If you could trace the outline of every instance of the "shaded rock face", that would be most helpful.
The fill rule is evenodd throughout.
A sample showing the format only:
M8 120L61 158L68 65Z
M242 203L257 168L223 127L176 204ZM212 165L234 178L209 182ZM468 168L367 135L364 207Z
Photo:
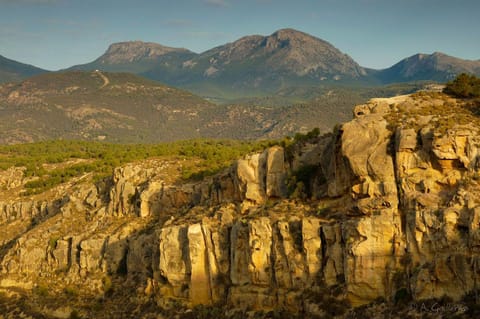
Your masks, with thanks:
M381 115L394 113L396 103L377 101L355 109L363 111L354 120L341 126L335 134L317 138L293 153L277 146L239 160L229 170L198 183L174 184L161 174L161 163L153 167L129 165L115 170L112 184L105 190L93 187L72 194L59 204L61 213L16 238L13 245L3 256L0 264L2 278L26 278L33 283L38 275L55 273L66 278L84 278L92 290L102 290L98 280L103 276L121 276L150 296L163 300L171 298L185 301L191 305L225 303L237 308L266 309L281 308L293 311L308 311L313 308L302 298L306 292L324 287L343 289L342 297L356 307L380 298L394 301L400 291L407 292L413 300L447 297L457 300L477 289L480 239L480 205L478 199L479 139L477 129L454 126L442 133L427 123L413 127L393 126ZM289 200L286 186L303 164L316 166L309 179L313 193L309 201ZM15 209L20 219L32 217L16 204L0 206L2 223L8 223ZM82 220L88 217L83 226L75 228L71 220Z
M49 205L47 201L42 202L30 201L16 201L14 202L0 202L0 223L11 222L18 220L29 218L33 219L48 215L49 211Z

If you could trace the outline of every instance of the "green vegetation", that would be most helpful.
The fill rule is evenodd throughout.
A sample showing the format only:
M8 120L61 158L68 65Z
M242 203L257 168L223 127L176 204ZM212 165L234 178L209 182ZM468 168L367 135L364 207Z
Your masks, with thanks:
M51 237L49 240L49 246L48 246L50 250L53 250L58 247L57 246L59 238L57 237Z
M50 292L50 288L47 285L43 284L39 284L32 289L33 293L38 296L44 297L48 296Z
M319 128L315 128L305 134L300 133L296 133L294 136L294 141L297 142L302 142L300 143L306 142L315 138L319 136L320 135L320 131Z
M448 82L444 90L444 93L457 97L462 98L476 98L480 97L480 79L473 75L465 74L467 73L463 73L459 75L453 80Z
M70 315L69 318L72 319L80 319L82 318L80 314L79 314L77 310L72 310Z
M75 72L54 72L29 78L27 85L19 84L13 85L0 92L0 102L2 109L0 116L0 144L13 144L43 140L67 139L72 140L89 140L119 143L155 143L199 137L205 125L209 123L210 118L204 118L202 114L214 114L214 105L188 92L174 88L130 74L120 73ZM7 99L12 92L19 98ZM105 82L100 74L108 79L108 84L104 88ZM23 96L29 97L26 101ZM207 134L201 136L213 136Z
M304 134L299 132L294 135L293 138L287 137L280 141L280 145L285 149L285 153L288 161L291 161L296 148L300 145L304 145L306 143L310 142L314 142L316 138L320 135L320 130L317 126L310 131Z
M230 87L224 83L200 82L198 87L185 86L208 97L208 101L189 92L171 87L127 73L91 72L68 71L44 74L33 77L23 84L11 85L0 93L0 102L2 109L0 116L0 144L10 144L59 139L101 141L115 143L158 143L202 137L244 139L278 138L318 126L322 132L330 131L333 123L351 120L353 106L364 103L372 97L389 96L411 92L422 85L404 84L368 87L351 84L303 81L282 82L281 89L277 90L273 87L267 90L262 89ZM211 101L222 101L230 105L214 105ZM105 87L104 76L110 81Z
M320 167L317 165L306 165L302 166L292 173L287 182L288 193L289 193L291 198L298 199L306 199L312 195L311 185L312 181L310 181Z
M262 149L272 144L272 142L251 142L247 141L199 139L158 144L113 144L96 142L74 141L53 141L5 146L0 146L0 171L13 166L26 168L25 177L35 177L25 185L27 195L39 193L70 180L71 178L81 176L87 173L93 173L95 179L100 179L111 174L115 167L131 162L157 157L172 157L198 159L198 163L192 168L186 168L182 173L183 179L196 179L216 173L221 169L231 164L232 161L248 153Z
M107 275L102 278L102 283L104 294L111 294L113 291L113 287L112 280L110 276Z
M319 165L305 165L300 167L291 173L286 182L287 186L287 190L290 198L297 199L306 199L312 195L311 184L312 186L312 178L319 169ZM319 128L315 128L305 134L301 133L296 133L293 138L286 138L281 141L281 146L284 147L287 160L291 162L294 152L295 154L297 146L310 142L314 142L320 134Z
M63 290L64 294L70 297L74 297L80 294L78 288L70 285L71 286L66 286Z

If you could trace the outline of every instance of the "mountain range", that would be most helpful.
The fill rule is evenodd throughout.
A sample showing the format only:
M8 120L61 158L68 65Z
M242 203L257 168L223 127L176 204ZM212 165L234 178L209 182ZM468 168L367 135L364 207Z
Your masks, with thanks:
M461 73L468 73L480 75L480 60L473 61L469 60L464 60L438 52L431 54L417 54L407 58L387 69L379 71L375 76L383 83L400 82L405 82L421 80L429 80L443 82L453 79L457 75Z
M90 63L72 66L68 70L127 72L189 90L205 97L236 98L247 96L255 96L270 95L287 88L325 85L342 85L371 86L414 81L433 81L444 82L463 72L480 75L480 60L473 61L460 59L437 52L430 54L417 54L407 58L387 69L377 70L362 67L350 57L325 41L305 33L291 29L281 29L268 36L254 35L243 37L239 40L216 47L199 54L183 48L173 48L154 43L136 41L115 43L109 46L105 53ZM0 63L0 82L17 80L45 70L28 68L21 64L15 64L9 63ZM15 73L16 77L5 75L5 72Z
M0 83L4 82L8 82L17 81L27 78L34 75L49 72L31 65L21 63L4 57L0 55Z
M445 81L462 72L480 74L480 61L465 61L438 52L431 55L419 54L408 58L385 70L374 70L362 67L351 58L327 42L296 30L282 29L269 36L247 36L235 41L198 54L183 48L173 48L154 43L137 41L112 44L104 54L91 63L75 66L59 72L51 72L0 57L0 80L9 82L0 85L0 145L56 139L100 140L121 143L156 142L205 137L242 139L279 138L318 127L324 133L334 125L351 119L351 106L363 103L373 97L385 97L413 92L423 85L422 81Z

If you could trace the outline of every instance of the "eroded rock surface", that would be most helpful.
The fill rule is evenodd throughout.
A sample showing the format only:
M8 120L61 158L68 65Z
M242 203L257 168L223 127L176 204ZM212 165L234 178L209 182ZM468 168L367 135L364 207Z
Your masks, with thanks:
M356 118L340 127L334 134L316 138L289 150L276 146L238 160L230 169L200 182L178 184L170 180L162 169L173 163L159 162L115 169L111 186L104 190L91 186L73 192L52 205L45 202L16 202L0 204L0 227L37 218L39 225L24 228L18 234L4 239L0 265L3 289L11 288L14 280L20 278L33 285L40 278L61 278L66 282L85 279L85 289L97 294L105 291L105 277L118 278L161 304L170 299L179 300L189 305L224 303L235 308L265 310L276 309L317 314L322 309L303 299L306 293L323 289L341 289L335 300L346 300L353 306L365 305L379 298L393 302L401 292L416 301L447 296L456 301L477 290L480 243L479 129L459 124L445 130L421 119L413 125L390 120L412 97L403 97L392 100L376 100L355 109ZM288 198L292 192L286 187L304 166L312 168L304 186L305 200Z

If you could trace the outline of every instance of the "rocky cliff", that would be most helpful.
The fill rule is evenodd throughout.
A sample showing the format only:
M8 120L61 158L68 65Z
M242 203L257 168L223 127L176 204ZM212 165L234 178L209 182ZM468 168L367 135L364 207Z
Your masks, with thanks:
M354 109L355 119L336 128L333 134L300 140L294 145L275 146L237 161L228 170L199 182L181 182L175 174L181 164L177 161L150 160L117 168L110 180L95 184L77 181L60 191L27 199L5 200L0 206L0 225L2 237L0 287L6 304L21 299L23 307L5 308L13 315L29 310L50 317L77 314L87 317L200 317L208 309L209 315L254 317L260 311L269 318L287 313L308 317L353 318L357 316L452 316L467 317L475 314L480 242L480 209L479 194L480 142L478 121L466 104L443 95L416 94L388 99L376 99Z

